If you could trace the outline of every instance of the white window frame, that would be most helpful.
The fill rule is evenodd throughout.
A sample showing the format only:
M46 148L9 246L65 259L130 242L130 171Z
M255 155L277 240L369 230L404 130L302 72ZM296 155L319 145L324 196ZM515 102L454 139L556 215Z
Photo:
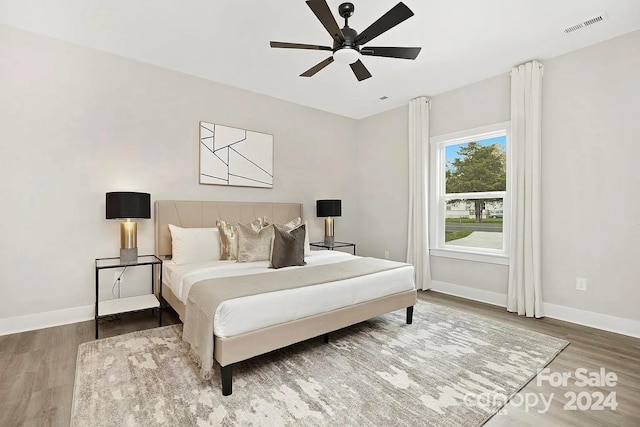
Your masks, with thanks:
M510 121L495 124L437 136L430 138L430 204L430 255L444 257L507 265L509 264L510 221L513 217L511 198L512 193L511 184L512 165L510 135ZM502 135L506 135L506 191L469 193L457 193L455 197L446 195L445 188L445 150L447 146L460 144L473 141L482 140ZM454 199L468 199L491 198L496 196L503 198L503 242L502 249L491 249L456 246L451 244L445 245L445 223L446 201Z

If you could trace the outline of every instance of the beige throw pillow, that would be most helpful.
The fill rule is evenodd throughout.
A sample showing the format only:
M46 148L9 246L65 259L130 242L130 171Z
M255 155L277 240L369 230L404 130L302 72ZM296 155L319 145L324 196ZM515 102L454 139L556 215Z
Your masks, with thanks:
M257 227L250 225L237 224L238 247L237 258L238 262L248 262L270 260L271 246L274 234L274 230L272 226L267 226L259 230L256 230Z
M222 220L217 220L216 225L219 231L220 243L220 260L233 260L237 259L237 238L236 227Z
M223 220L217 220L216 224L219 231L220 241L220 260L238 260L238 240L237 227ZM259 218L246 225L257 231L269 225L269 218L265 216Z
M311 253L309 241L308 230L307 231L308 224L307 226L307 221L303 221L300 217L292 220L281 226L286 230L290 231L304 224L305 228L304 251L305 255L310 255Z

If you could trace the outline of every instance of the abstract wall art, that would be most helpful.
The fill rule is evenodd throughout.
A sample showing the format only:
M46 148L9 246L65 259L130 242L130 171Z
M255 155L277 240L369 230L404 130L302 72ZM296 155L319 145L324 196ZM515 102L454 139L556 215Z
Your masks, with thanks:
M200 122L200 184L208 184L230 186L239 186L269 188L273 188L273 135L205 122Z

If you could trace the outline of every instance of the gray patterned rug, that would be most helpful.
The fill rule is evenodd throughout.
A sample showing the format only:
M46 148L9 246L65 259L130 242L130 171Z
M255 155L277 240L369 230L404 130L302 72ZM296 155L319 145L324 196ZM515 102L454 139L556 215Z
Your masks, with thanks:
M137 332L82 344L78 352L71 424L77 426L226 426L235 425L296 426L300 425L393 426L398 425L479 426L501 408L502 404L481 405L469 397L486 393L510 396L518 391L566 346L568 342L436 305L421 302L416 305L413 325L405 325L404 309L331 334L331 342L326 346L320 337L237 364L234 370L233 395L226 397L221 396L219 368L211 383L200 380L181 340L181 324Z

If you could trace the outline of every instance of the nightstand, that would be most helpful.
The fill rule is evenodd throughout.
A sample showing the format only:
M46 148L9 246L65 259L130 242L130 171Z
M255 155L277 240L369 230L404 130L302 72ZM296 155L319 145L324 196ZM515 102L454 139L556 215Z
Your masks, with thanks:
M335 242L332 244L326 244L323 242L313 242L309 245L313 247L328 249L329 250L333 250L336 248L342 248L351 247L353 252L353 255L356 255L356 244L354 243L342 242Z
M144 255L138 257L136 262L125 263L121 263L119 257L105 258L101 258L95 259L95 288L96 292L95 307L95 338L98 339L98 322L100 318L113 315L136 311L151 310L158 309L159 315L159 326L162 326L162 313L160 301L162 300L162 260L154 255ZM99 271L105 269L137 267L146 265L151 266L151 293L137 296L100 301L99 298ZM159 274L159 299L155 294L155 288L156 266L158 266Z

